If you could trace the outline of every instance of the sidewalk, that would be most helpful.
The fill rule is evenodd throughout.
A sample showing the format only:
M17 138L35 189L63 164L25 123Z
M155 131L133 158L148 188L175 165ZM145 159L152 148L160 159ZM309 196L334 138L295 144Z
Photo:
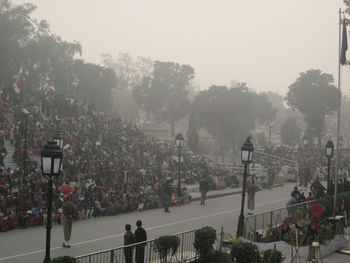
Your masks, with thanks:
M323 263L335 263L333 262L340 263L346 263L350 262L350 256L348 255L337 253L335 252L331 254L323 259Z

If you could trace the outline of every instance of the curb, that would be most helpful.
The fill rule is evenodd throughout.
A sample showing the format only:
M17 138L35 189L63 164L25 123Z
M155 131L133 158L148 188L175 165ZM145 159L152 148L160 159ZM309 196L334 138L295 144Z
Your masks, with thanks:
M242 192L241 190L223 193L218 193L210 195L208 195L206 196L206 200L216 198L232 195L237 194L243 193ZM191 202L196 201L200 201L201 197L199 196L200 197L195 197L191 199Z
M242 190L235 190L231 192L221 193L216 193L211 195L207 195L206 198L206 200L216 198L232 195L239 194L243 193L242 192ZM191 200L191 202L198 201L200 201L201 197L199 196L197 197L193 197ZM272 186L272 188L275 188L283 186L284 185L276 185Z

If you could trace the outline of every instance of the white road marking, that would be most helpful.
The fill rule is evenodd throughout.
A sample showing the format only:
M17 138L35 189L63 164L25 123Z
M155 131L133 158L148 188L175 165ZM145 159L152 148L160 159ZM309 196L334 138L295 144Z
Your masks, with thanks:
M236 211L240 211L240 207L236 209L227 210L225 211L216 213L198 217L183 220L169 223L155 226L146 228L146 230L152 230L165 227L179 224L194 221L217 216L228 214ZM102 237L79 242L72 244L72 246L77 246L95 242L108 239L119 237L124 235L124 233L121 233L113 235L107 236ZM5 257L0 258L0 261L2 261L15 258L22 257L45 252L45 250L36 250L38 251L33 251L16 255ZM281 199L270 202L263 203L255 206L257 207L266 205L283 201L289 200L291 198L283 198L285 199ZM54 247L50 249L53 250L63 249L62 247Z

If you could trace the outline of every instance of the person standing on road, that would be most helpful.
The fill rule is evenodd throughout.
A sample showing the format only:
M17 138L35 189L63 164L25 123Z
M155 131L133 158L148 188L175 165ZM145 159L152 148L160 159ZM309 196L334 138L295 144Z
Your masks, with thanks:
M124 235L124 246L131 245L131 244L135 243L135 236L133 232L131 230L131 226L130 224L126 224L125 227L126 232ZM126 263L132 263L133 259L133 251L134 247L133 246L129 246L131 247L124 248L124 252L125 260Z
M137 220L136 224L137 228L135 231L135 242L137 243L142 242L147 240L147 235L145 230L142 226L142 222L141 220ZM145 244L141 244L136 246L135 259L136 263L144 263Z
M76 213L76 209L75 204L71 201L69 196L66 196L63 205L62 205L64 217L63 218L63 227L64 237L64 241L62 245L63 247L67 247L69 248L71 246L70 241L72 229L72 225L74 217Z
M164 212L168 213L169 211L170 213L169 208L171 201L172 188L171 183L171 179L169 179L165 181L161 187L161 199L163 203L164 208Z
M248 215L253 215L255 206L255 193L260 190L258 186L256 184L255 186L255 181L253 178L251 182L248 186L247 189L248 199L247 203L248 211Z
M201 195L201 201L200 205L205 205L206 196L208 191L209 191L209 184L207 178L203 176L200 181L200 185L199 188Z

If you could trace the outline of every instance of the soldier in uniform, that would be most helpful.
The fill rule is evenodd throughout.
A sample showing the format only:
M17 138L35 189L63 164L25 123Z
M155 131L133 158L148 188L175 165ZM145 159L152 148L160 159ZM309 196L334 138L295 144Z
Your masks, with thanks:
M164 208L164 212L168 213L169 211L170 213L169 208L171 201L171 197L172 191L171 180L173 179L167 179L163 184L161 187L161 197L163 204Z

